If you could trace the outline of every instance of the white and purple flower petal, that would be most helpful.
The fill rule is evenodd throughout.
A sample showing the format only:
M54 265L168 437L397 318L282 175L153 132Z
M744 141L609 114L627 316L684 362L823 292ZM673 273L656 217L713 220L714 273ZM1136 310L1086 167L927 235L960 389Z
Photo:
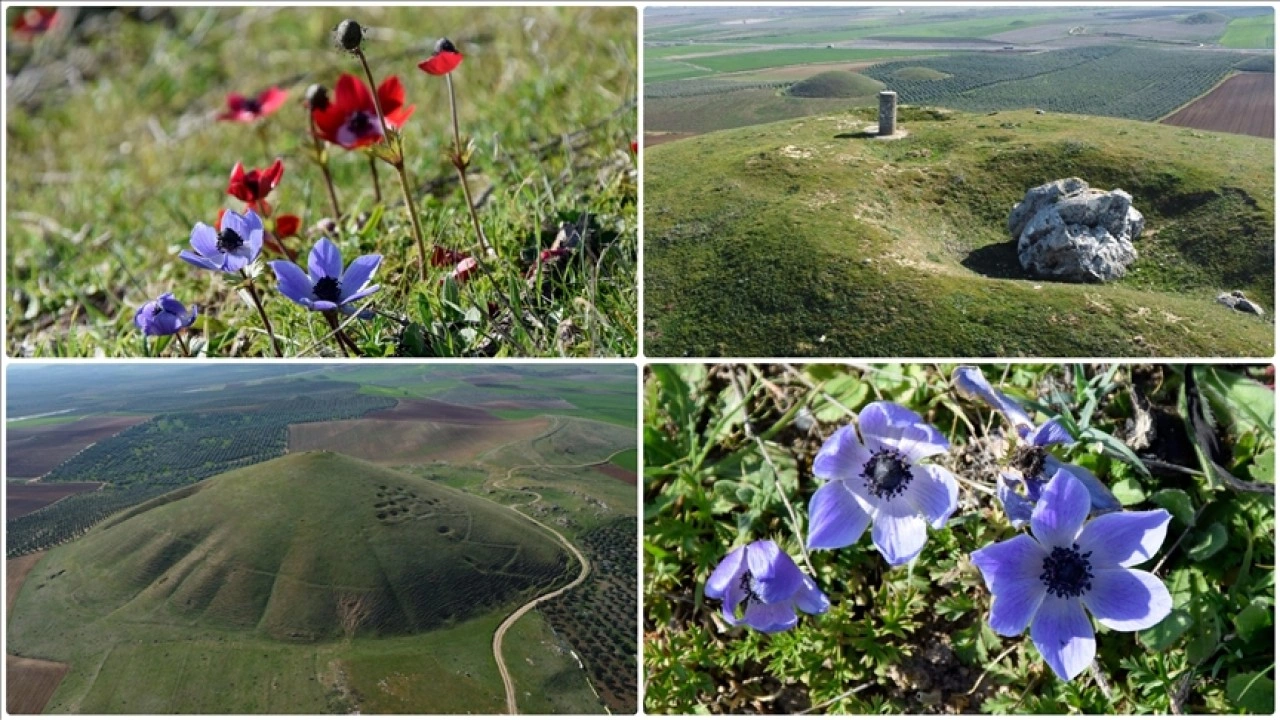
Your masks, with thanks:
M1030 437L1029 442L1033 445L1043 447L1059 444L1070 444L1076 442L1058 420L1052 419L1040 425Z
M1014 483L1020 482L1017 478L1002 472L997 485L997 496L1002 504L1006 514L1015 529L1020 529L1030 522L1034 506L1033 502L1016 491Z
M1031 623L1031 639L1056 675L1068 682L1090 665L1095 655L1096 643L1092 626L1079 599L1072 597L1063 598L1052 594L1046 594Z
M311 281L316 284L322 279L327 277L336 280L342 276L343 272L341 253L338 247L326 237L322 237L313 248L308 259L308 265Z
M983 575L984 581L994 597L989 623L997 633L1007 636L1020 634L1027 626L1038 608L1047 589L1039 577L1047 554L1042 546L1028 535L1020 534L1011 539L989 545L973 553L970 559Z
M923 516L935 530L942 528L958 507L958 485L951 472L937 465L917 465L912 468L912 479L903 496L913 509Z
M889 447L903 454L910 463L948 451L948 443L941 433L922 419L920 415L895 403L879 401L868 404L858 415L858 428L867 447L873 452L883 447Z
M286 260L279 260L268 263L277 276L279 291L295 303L308 308L312 307L314 299L312 292L312 283L305 271L294 263Z
M382 256L377 254L362 255L354 259L342 274L339 280L344 296L342 301L344 304L351 301L356 293L364 288L378 268L382 260Z
M845 547L854 543L862 536L871 520L870 514L861 501L850 488L848 483L841 480L831 480L818 489L810 499L809 510L809 533L806 546L812 549L831 549Z
M860 477L863 467L870 458L870 454L858 438L854 426L850 424L840 428L824 442L813 462L813 471L816 476L830 480L852 480Z
M803 574L791 559L773 541L755 541L747 546L747 565L752 575L752 588L762 602L767 605L789 600L803 587Z
M791 601L780 602L750 604L744 612L743 621L760 632L771 633L779 632L791 629L798 623L798 617Z
M1034 426L1030 417L1017 403L1007 396L995 390L985 378L978 368L971 366L960 366L953 371L952 383L963 395L979 398L1005 416L1018 431L1020 435Z
M817 586L811 578L804 575L802 588L795 596L796 606L802 611L809 614L821 614L826 612L830 607L828 598Z
M763 540L738 548L727 555L718 565L706 582L705 595L722 601L721 614L730 625L746 624L762 632L773 633L793 628L797 622L796 608L811 614L825 612L829 606L827 599L816 586L774 542ZM740 618L737 611L740 605L744 605Z
M873 512L872 542L890 565L904 564L914 559L921 551L927 539L927 522L912 509L907 509L908 514L894 514L890 505L879 505Z
M1171 516L1166 510L1157 510L1111 513L1097 517L1085 526L1076 540L1081 552L1089 552L1093 563L1100 566L1116 565L1127 568L1154 558L1164 541Z
M1032 513L1031 522L1032 532L1040 543L1047 547L1060 547L1073 545L1090 510L1090 498L1082 483L1066 472L1058 471L1050 480L1044 488L1040 499Z
M1122 505L1106 485L1091 472L1082 466L1066 463L1051 455L1046 455L1044 465L1044 475L1051 477L1060 471L1064 471L1076 477L1081 483L1089 496L1092 507L1099 512L1109 512L1122 509Z
M1167 588L1156 576L1146 571L1122 568L1095 571L1091 582L1091 587L1082 597L1084 603L1103 626L1118 631L1138 631L1152 627L1168 615L1172 608L1172 598Z

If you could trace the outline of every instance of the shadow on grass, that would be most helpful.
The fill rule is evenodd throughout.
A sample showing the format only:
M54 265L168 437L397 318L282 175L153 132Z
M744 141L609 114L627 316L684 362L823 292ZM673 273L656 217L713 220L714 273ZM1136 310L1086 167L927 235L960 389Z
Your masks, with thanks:
M870 139L878 136L878 132L873 130L864 130L864 131L841 133L834 136L834 139Z
M1023 280L1030 279L1029 274L1023 270L1018 261L1016 243L1010 242L997 242L972 251L960 262L963 266L974 272L984 276L994 278Z

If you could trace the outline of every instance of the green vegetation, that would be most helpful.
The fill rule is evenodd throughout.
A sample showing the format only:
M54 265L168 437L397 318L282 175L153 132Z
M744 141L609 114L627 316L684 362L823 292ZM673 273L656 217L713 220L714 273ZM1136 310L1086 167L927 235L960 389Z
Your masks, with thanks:
M645 73L646 83L656 83L700 77L713 74L711 70L696 66L680 61L657 59L646 59L645 66Z
M814 98L852 98L872 95L884 89L885 83L860 74L846 71L828 71L813 76L790 86L787 92L791 96Z
M290 710L324 711L314 704L328 691L315 658L337 657L354 663L344 671L359 697L396 707L395 700L376 693L375 684L412 665L411 660L433 655L441 667L453 667L454 645L434 642L433 630L463 627L465 621L510 608L577 573L576 564L555 541L509 510L445 486L323 451L290 456L215 477L181 494L168 496L95 528L83 540L53 549L32 573L19 596L8 631L13 652L71 663L71 674L55 696L52 709L79 712L173 712L174 704L203 712L231 712L261 705L274 682L290 683L283 692L303 695ZM201 676L201 685L226 683L221 694L207 693L200 706L189 706L162 691L119 692L120 683L146 669L149 688L179 687L186 668L164 658L182 640L198 641L205 664L233 666L247 650L270 650L280 668L256 675L241 667L226 667ZM430 697L408 687L410 706L423 713L458 699ZM411 636L417 640L382 658L382 639ZM105 675L96 670L108 656L112 663Z
M645 45L644 52L646 62L650 59L656 59L731 51L741 49L741 45L729 44L688 44L653 46Z
M628 450L615 454L612 458L613 464L631 471L638 471L639 463L638 453L634 450Z
M649 714L826 713L838 716L924 714L1270 714L1274 713L1275 409L1272 368L1251 368L1244 374L1208 366L987 366L983 374L1006 393L1032 401L1036 423L1056 418L1080 440L1052 451L1098 476L1129 511L1165 509L1173 516L1157 552L1137 566L1156 575L1170 591L1173 608L1164 621L1140 633L1098 629L1095 668L1066 683L1056 678L1025 633L1001 638L988 625L993 599L970 555L979 548L1016 536L992 494L1013 453L1009 425L984 404L961 397L950 382L952 366L909 364L854 368L836 365L785 366L654 365L646 384L644 565L646 708ZM873 400L896 402L916 412L943 434L952 451L933 458L960 478L957 508L943 527L931 531L920 555L905 566L889 567L864 533L852 546L832 551L804 551L809 503L823 482L811 468L820 445ZM703 596L710 573L730 550L762 538L773 540L805 569L831 600L827 613L801 616L796 629L771 635L722 623L720 602ZM1132 429L1151 420L1149 434Z
M283 241L302 260L325 232L349 261L358 254L379 253L384 259L373 280L382 287L371 299L378 316L346 327L363 355L633 356L636 351L636 165L628 147L637 134L637 10L629 8L264 7L170 8L154 13L128 9L98 12L89 20L31 42L6 42L7 68L17 89L7 107L7 199L7 355L90 356L182 355L177 343L145 343L132 322L138 306L166 291L201 309L192 331L195 352L211 356L259 357L273 354L255 308L239 299L232 283L178 259L196 222L213 223L221 208L244 209L225 192L233 164L262 168L279 155L287 170L270 200L277 212L300 216L302 237ZM462 135L475 143L468 178L485 234L499 256L461 286L445 280L454 267L429 267L423 281L394 171L381 166L382 203L376 202L366 154L330 147L328 154L343 213L334 230L322 230L332 212L321 172L307 159L312 147L301 97L311 82L333 89L340 73L362 74L358 60L333 48L330 32L348 14L373 31L367 49L376 79L398 74L416 113L403 128L409 176L427 243L470 253L479 246L448 152L453 146L447 84L415 67L447 32L467 58L454 75ZM320 354L333 346L325 319L279 293L270 269L258 279L267 312L288 356ZM596 234L537 289L525 275L561 224L589 216L610 232ZM214 121L230 93L251 93L276 84L290 93L285 106L266 120L262 137L250 125Z
M918 55L917 51L865 49L822 48L790 48L792 49L769 50L732 54L700 57L690 62L717 72L735 72L784 66L830 62L869 60Z
M865 71L866 75L886 83L890 89L898 91L902 103L937 105L975 111L984 111L1035 107L1054 111L1149 120L1160 118L1211 89L1242 59L1239 55L1104 45L1024 55L962 54L939 59L880 64ZM914 80L897 76L898 71L920 67L932 69L949 77Z
M1274 13L1232 19L1218 42L1225 47L1253 49L1263 48L1275 50L1275 18Z
M28 428L43 427L66 424L74 422L83 418L83 415L75 414L60 414L50 416L31 418L23 420L14 421L10 420L5 423L5 428L12 430Z
M982 116L903 108L900 119L910 136L890 143L862 140L854 135L875 118L872 111L858 111L723 132L651 148L646 161L646 348L652 356L882 356L1151 355L1254 356L1267 354L1274 343L1272 323L1230 311L1213 301L1219 291L1240 288L1269 308L1274 302L1274 191L1271 141L1131 121L1018 111ZM1106 285L1077 285L1024 279L1005 228L1009 210L1031 186L1074 175L1097 187L1126 189L1147 219L1148 232L1137 244L1139 259L1123 281Z
M918 66L903 66L892 72L892 80L896 81L911 82L923 82L946 79L951 76L933 68Z
M1218 12L1210 11L1201 11L1190 15L1180 21L1185 24L1192 25L1198 25L1227 23L1231 18Z

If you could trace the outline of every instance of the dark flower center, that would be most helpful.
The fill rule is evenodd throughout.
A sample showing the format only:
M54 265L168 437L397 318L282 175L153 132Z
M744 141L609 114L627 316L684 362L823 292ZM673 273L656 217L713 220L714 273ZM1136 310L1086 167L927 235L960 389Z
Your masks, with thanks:
M1015 452L1011 463L1012 467L1020 472L1024 479L1032 479L1040 477L1044 471L1046 458L1048 453L1044 447L1033 445L1021 445Z
M341 300L341 289L339 281L334 278L325 276L321 278L313 287L313 293L317 299L337 303Z
M374 125L373 120L370 115L364 112L357 112L349 118L347 126L352 133L358 136L367 134L374 130Z
M748 608L753 602L757 604L763 604L763 600L756 591L754 585L754 578L750 570L746 570L740 580L740 589L746 593L745 604Z
M863 474L867 490L878 498L890 499L904 492L910 483L911 475L910 465L902 454L889 449L883 449L873 454L871 459L864 465Z
M225 228L218 233L217 247L220 251L229 253L237 250L244 245L244 239L236 232L233 229Z
M245 99L242 104L243 109L255 114L261 113L262 108L261 103L255 99Z
M1076 597L1091 589L1093 576L1089 558L1093 552L1080 553L1078 544L1073 544L1070 548L1056 547L1043 562L1043 572L1040 577L1049 592L1061 598Z

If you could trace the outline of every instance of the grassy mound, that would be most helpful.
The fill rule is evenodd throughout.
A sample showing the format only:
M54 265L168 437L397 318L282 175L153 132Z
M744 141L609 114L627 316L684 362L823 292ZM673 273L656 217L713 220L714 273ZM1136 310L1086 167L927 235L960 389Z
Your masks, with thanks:
M296 454L211 478L196 493L186 489L88 533L82 540L52 550L38 570L41 581L24 586L9 632L15 649L31 651L38 638L47 640L45 608L53 608L69 636L104 623L126 636L131 623L151 623L245 633L262 639L309 642L357 636L383 636L416 633L450 625L523 600L577 570L556 542L525 519L501 507L450 488L330 452Z
M1184 24L1193 25L1206 25L1226 23L1231 19L1229 17L1221 13L1210 11L1201 11L1188 16L1180 21Z
M795 97L816 98L849 98L869 96L885 88L883 83L860 74L841 70L819 73L791 86L787 92Z
M893 71L892 76L893 78L904 81L923 81L942 80L951 76L946 73L932 68L920 66L908 66Z
M866 110L706 135L654 148L647 162L647 352L655 356L785 355L874 356L1134 356L1155 355L1258 356L1271 352L1272 324L1231 311L1214 302L1218 291L1240 288L1267 307L1274 303L1274 195L1271 141L1123 120L1019 111L985 115L955 113L943 119L903 119L909 137L887 144L853 136L874 116ZM1105 285L1078 285L1030 279L1022 272L1006 230L1007 213L1029 187L1073 175L1097 187L1126 189L1147 219L1147 231L1136 244L1139 258L1122 281Z

